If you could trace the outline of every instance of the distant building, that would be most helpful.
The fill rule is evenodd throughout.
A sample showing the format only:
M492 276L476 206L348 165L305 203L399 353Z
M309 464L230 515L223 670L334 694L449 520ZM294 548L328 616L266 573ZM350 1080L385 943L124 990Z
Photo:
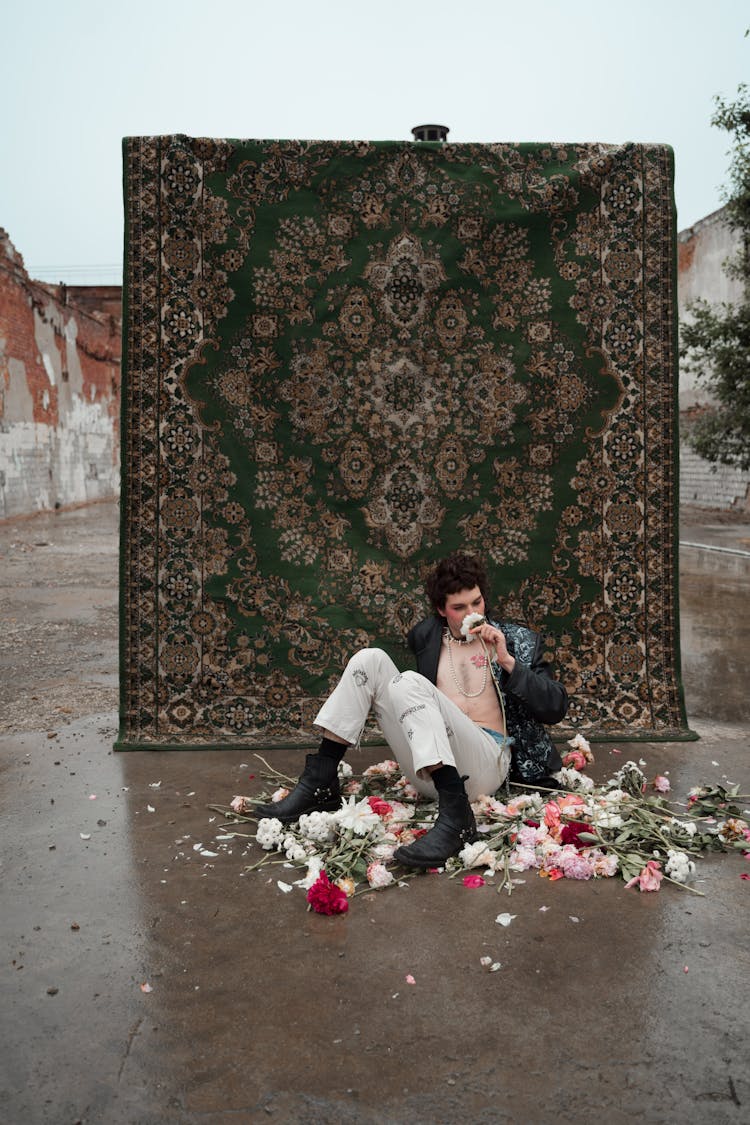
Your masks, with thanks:
M121 293L119 287L87 287L49 286L31 279L5 231L0 228L0 519L119 495L119 452Z
M726 223L726 208L712 213L678 235L678 309L681 322L689 318L688 305L700 297L714 304L743 300L743 288L741 282L727 274L724 266L739 250L739 235ZM729 509L750 507L750 473L721 465L713 465L696 455L683 440L680 445L680 502L687 505ZM691 415L710 401L705 389L696 383L696 377L681 367L679 379L679 406L682 432L690 425Z

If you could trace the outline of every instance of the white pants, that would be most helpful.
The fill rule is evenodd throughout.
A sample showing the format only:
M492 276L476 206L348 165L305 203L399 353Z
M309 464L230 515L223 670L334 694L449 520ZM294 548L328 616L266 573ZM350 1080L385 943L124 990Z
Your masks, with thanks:
M501 744L484 728L477 725L425 677L413 671L400 672L383 650L366 648L359 651L350 659L339 683L317 715L315 725L323 728L352 744L356 744L371 710L403 773L423 795L435 798L436 791L425 768L439 764L454 765L461 776L469 775L464 787L471 801L481 794L491 795L504 781L510 765L510 748L506 738Z

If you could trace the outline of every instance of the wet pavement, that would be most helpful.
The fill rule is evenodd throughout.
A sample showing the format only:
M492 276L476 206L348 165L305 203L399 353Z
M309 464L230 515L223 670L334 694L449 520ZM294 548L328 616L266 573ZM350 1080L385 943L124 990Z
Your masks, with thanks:
M2 826L0 1014L0 1121L8 1125L281 1122L401 1123L630 1121L739 1123L750 1120L750 883L739 878L749 865L739 854L703 859L694 885L703 897L669 886L654 896L626 890L620 880L550 882L532 875L508 897L487 886L472 891L442 876L422 875L401 888L357 897L344 917L328 918L306 912L301 890L285 895L275 885L284 869L245 872L260 853L214 842L220 820L207 806L261 790L263 765L252 752L113 752L117 658L116 506L105 505L0 525L0 822ZM595 746L594 778L608 777L629 756L644 759L647 774L668 772L677 800L697 783L731 780L750 793L745 694L740 680L750 623L748 589L750 525L690 512L681 531L681 557L683 667L690 720L699 742ZM273 766L296 774L299 753L276 751ZM377 748L352 760L356 769L384 756ZM499 910L517 915L508 930L494 923ZM485 954L503 964L490 975L479 964Z

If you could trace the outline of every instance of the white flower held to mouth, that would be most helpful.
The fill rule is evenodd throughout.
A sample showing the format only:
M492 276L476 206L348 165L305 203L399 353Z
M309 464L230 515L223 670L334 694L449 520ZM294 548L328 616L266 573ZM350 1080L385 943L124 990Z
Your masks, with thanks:
M476 613L471 613L464 617L460 631L468 643L472 642L475 638L474 634L469 631L486 621L484 615Z

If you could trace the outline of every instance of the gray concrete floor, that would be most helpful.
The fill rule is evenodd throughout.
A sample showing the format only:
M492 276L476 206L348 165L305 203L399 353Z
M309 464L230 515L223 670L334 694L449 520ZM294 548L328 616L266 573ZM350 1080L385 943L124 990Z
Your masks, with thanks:
M738 855L710 857L699 865L699 897L669 886L656 896L625 890L621 880L553 883L532 876L508 898L487 887L470 891L440 876L420 876L406 887L355 899L347 915L331 919L307 913L301 893L282 895L268 872L243 874L249 860L238 846L207 860L191 844L211 842L217 829L207 805L260 789L259 762L250 752L112 753L116 730L117 628L116 506L104 505L0 525L0 814L1 818L0 1120L4 1125L282 1122L319 1123L714 1122L750 1122L750 969L748 864ZM750 792L744 672L749 628L750 525L717 514L688 512L681 533L681 562L683 665L691 726L702 736L699 742L596 747L595 777L604 778L628 756L646 759L648 773L669 770L675 797L683 798L692 784L728 779ZM299 754L275 752L274 765L295 774ZM483 972L479 959L488 954L503 964L498 973ZM507 931L493 921L501 909L518 915ZM382 758L382 751L366 751L360 765Z

